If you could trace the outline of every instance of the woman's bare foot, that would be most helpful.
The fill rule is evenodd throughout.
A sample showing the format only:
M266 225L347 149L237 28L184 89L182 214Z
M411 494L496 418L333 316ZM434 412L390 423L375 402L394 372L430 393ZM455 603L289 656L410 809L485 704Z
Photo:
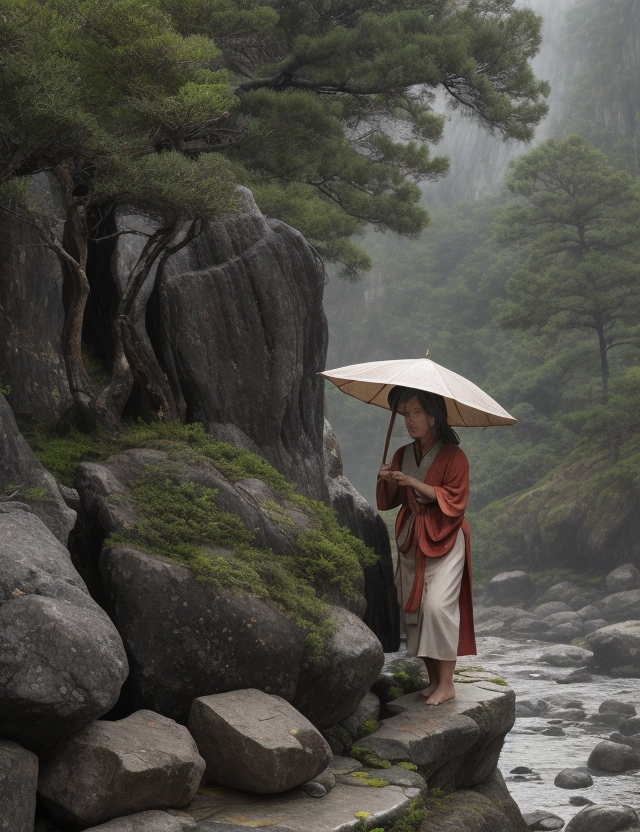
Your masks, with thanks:
M429 698L436 690L438 686L436 682L429 684L426 688L421 691L421 695L425 697L425 698Z
M455 698L455 688L453 683L447 683L441 682L431 695L427 698L426 703L428 705L436 706Z

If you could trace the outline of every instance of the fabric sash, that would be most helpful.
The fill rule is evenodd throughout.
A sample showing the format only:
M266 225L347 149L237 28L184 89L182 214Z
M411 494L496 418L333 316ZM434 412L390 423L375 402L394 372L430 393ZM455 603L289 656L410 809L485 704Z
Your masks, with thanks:
M415 541L415 515L426 512L426 506L417 502L412 488L406 488L407 500L410 513L399 534L397 540L398 550L404 554L409 552ZM425 564L425 556L415 546L415 576L411 593L404 607L404 612L415 612L419 609L423 595ZM405 451L403 458L402 469L404 473L423 482L431 466L442 446L443 441L439 439L423 457L419 465L415 469L415 463Z

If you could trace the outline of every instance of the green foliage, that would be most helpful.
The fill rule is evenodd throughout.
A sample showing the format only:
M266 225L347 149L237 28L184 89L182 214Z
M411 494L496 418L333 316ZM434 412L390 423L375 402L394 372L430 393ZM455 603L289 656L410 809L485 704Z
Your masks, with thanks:
M341 756L343 755L348 756L352 746L352 741L351 736L347 730L340 726L336 725L324 730L322 734L329 744L333 753Z
M452 795L439 788L436 787L429 789L425 807L427 811L446 811L452 798Z
M176 468L170 470L149 469L135 482L132 495L142 517L136 525L110 543L129 543L150 552L170 558L192 569L198 577L239 592L249 592L268 599L308 632L308 648L317 654L333 627L327 620L327 606L316 594L336 590L355 600L362 600L355 583L361 579L363 566L375 563L377 555L337 522L334 513L322 503L304 497L262 458L248 451L212 439L199 424L183 425L177 422L136 423L114 437L103 433L90 437L75 430L62 437L42 422L34 421L23 426L25 437L43 465L63 483L72 484L76 466L83 461L101 461L126 448L147 447L165 451ZM268 510L284 528L291 530L295 527L285 511L286 504L301 509L309 515L315 527L298 536L299 557L280 557L253 547L254 533L247 530L236 516L222 512L216 507L216 492L179 479L183 463L199 459L212 463L232 482L255 477L269 485L283 502L269 503Z
M358 730L358 734L359 738L364 737L376 732L380 727L380 722L376 719L370 719L361 725Z
M401 697L405 695L405 691L400 687L395 685L388 688L387 695L388 701L392 701Z
M15 499L30 502L46 502L52 500L52 495L47 489L40 487L29 487L17 484L9 484L0 489L0 502Z
M623 342L640 343L635 337L640 301L640 248L636 231L640 218L640 189L629 175L610 166L604 155L583 138L572 136L563 141L549 140L513 163L507 181L508 188L526 201L506 206L499 214L496 223L496 235L499 240L517 245L524 253L523 265L505 285L509 296L500 319L506 327L552 332L582 328L592 333L595 348L599 351L603 389L606 401L610 371L608 353Z
M40 462L58 481L72 487L77 466L83 461L92 462L102 461L122 449L119 438L112 437L101 431L93 437L73 428L63 436L42 420L19 420L19 426L22 434Z
M324 642L334 630L327 606L317 596L312 586L303 578L293 559L275 556L272 552L253 547L254 533L246 529L237 516L219 510L216 505L216 491L188 482L184 482L162 470L148 467L132 485L132 497L141 519L123 533L110 536L105 545L131 545L154 554L169 558L189 568L199 579L238 593L249 593L267 600L308 633L307 646L310 657L319 656Z
M158 0L181 34L208 33L222 52L217 65L227 68L237 88L239 104L222 127L212 126L218 147L236 163L239 178L253 189L262 210L297 226L322 255L341 264L343 275L352 278L371 265L368 256L350 238L368 222L409 235L416 234L428 221L415 181L445 174L448 161L431 155L429 145L440 138L445 120L431 109L428 91L443 86L454 106L460 106L489 127L511 137L527 138L546 110L547 85L535 80L527 63L539 45L539 19L529 11L514 9L512 0L494 0L481 4L429 3L421 7L398 0L379 2L333 2L318 6L273 0L266 3L192 0Z
M427 807L421 798L415 798L410 804L407 810L401 817L396 820L391 828L391 832L418 832L427 817ZM430 796L437 789L429 791Z
M391 767L391 761L382 759L371 750L358 746L353 745L351 749L349 755L367 768L386 769Z

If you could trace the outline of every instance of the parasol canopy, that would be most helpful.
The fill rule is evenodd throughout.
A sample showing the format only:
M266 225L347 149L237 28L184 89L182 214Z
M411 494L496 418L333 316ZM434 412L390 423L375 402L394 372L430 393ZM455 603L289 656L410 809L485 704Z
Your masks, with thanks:
M447 420L450 426L469 427L482 427L514 424L517 420L480 388L472 382L425 357L418 359L389 360L363 363L325 371L319 374L333 383L343 392L364 402L388 409L388 393L396 385L438 394L444 398L447 409Z

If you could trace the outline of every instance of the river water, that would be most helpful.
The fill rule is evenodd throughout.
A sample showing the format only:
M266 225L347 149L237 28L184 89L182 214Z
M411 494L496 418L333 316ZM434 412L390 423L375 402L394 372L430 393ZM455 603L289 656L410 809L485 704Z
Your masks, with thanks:
M506 739L499 765L510 792L524 814L539 809L549 810L567 821L581 809L568 803L571 796L582 796L595 803L622 803L640 808L640 772L605 774L590 770L594 783L590 788L569 790L556 787L553 780L561 769L585 766L592 750L601 739L606 739L618 727L590 721L604 700L613 699L633 704L640 714L640 680L592 676L593 681L584 683L558 684L555 679L568 675L570 668L554 668L538 660L541 654L550 647L549 643L532 640L518 642L495 637L480 637L478 641L478 656L472 661L505 678L516 693L518 699L536 700L554 696L578 700L586 714L585 720L560 722L564 735L550 736L540 733L558 721L551 712L540 717L518 718ZM533 769L534 774L521 779L510 772L519 765Z
M581 720L560 720L552 710L560 708L559 704L543 716L519 718L506 738L499 765L510 792L523 814L540 809L552 812L567 821L583 807L571 805L570 797L582 796L595 803L621 803L640 808L640 771L610 774L589 770L595 783L589 788L568 790L554 786L554 778L562 769L584 767L592 750L600 740L607 739L618 726L589 720L598 715L599 706L604 700L613 699L633 704L640 715L640 679L615 679L603 676L593 676L591 682L582 683L558 684L556 680L569 674L573 668L554 668L538 659L552 645L536 640L516 641L497 637L484 636L477 639L478 656L462 657L458 665L479 665L504 678L515 691L518 700L538 700L556 697L580 702L586 717ZM541 732L557 725L562 731L561 736L549 736ZM517 767L528 767L533 773L524 775L510 773ZM402 657L403 651L387 658Z

